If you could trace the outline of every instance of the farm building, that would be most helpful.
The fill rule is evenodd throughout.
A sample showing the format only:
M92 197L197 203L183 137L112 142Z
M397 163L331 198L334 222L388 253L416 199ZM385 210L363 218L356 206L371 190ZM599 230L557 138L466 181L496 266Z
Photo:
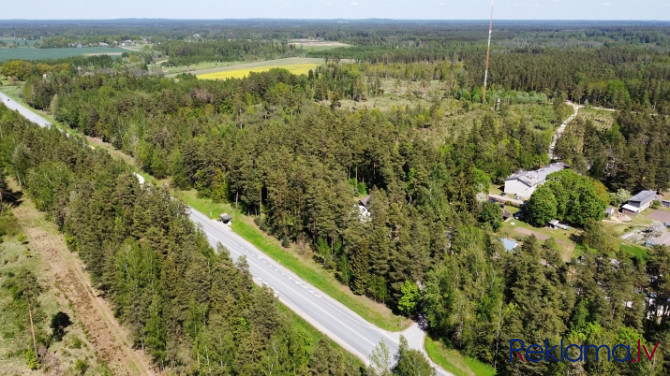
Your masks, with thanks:
M670 200L666 200L664 199L660 201L662 202L661 203L663 207L670 208Z
M627 201L627 203L622 206L622 213L630 215L634 215L638 214L649 207L652 203L656 197L656 191L650 190L645 190L638 193Z
M526 198L530 197L537 188L539 186L545 182L548 175L555 172L565 169L567 166L563 163L559 162L557 163L553 163L537 170L527 171L521 170L508 177L505 182L504 193L507 195L513 195Z

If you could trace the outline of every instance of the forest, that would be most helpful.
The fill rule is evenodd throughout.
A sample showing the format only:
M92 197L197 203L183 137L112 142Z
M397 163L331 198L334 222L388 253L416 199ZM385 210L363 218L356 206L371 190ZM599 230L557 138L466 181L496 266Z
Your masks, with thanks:
M203 42L176 38L150 52L137 52L135 62L151 65L159 56L176 65L205 61L228 61L246 57L266 58L306 53L285 44L289 38L314 36L350 43L353 47L306 52L329 61L306 76L294 76L281 68L226 81L202 81L187 73L169 79L103 56L77 63L71 60L31 63L6 62L0 67L5 75L21 75L23 96L30 105L50 112L59 121L89 136L98 137L137 159L144 171L181 189L196 188L201 196L234 204L285 245L294 244L311 249L315 260L356 294L365 295L408 317L426 316L433 337L492 366L502 375L604 374L613 375L661 375L670 373L667 349L659 347L656 361L640 363L510 363L505 347L513 337L536 343L564 339L581 344L670 342L669 249L655 245L644 258L625 253L600 225L609 190L670 189L670 60L667 28L644 24L632 29L609 24L590 26L567 24L519 27L503 24L492 55L488 104L481 104L482 41L473 34L476 24L421 24L406 28L392 23L386 30L373 23L329 27L319 35L286 26L266 29L262 43L216 37L214 26ZM272 365L312 371L314 357L277 312L270 292L253 286L243 266L213 252L188 222L182 205L168 199L165 189L142 190L129 172L100 153L81 150L54 131L39 137L6 112L2 130L16 135L3 138L3 157L9 169L66 234L117 306L117 314L132 326L139 345L149 348L157 363L192 373L216 366L226 373L253 373ZM565 262L555 241L528 237L518 251L506 252L498 240L499 206L488 202L485 195L514 171L544 166L553 130L571 113L564 100L618 109L614 127L601 129L588 122L570 125L555 151L572 169L555 175L528 205L551 210L529 220L543 226L551 216L585 229L577 241L583 254ZM389 93L388 81L403 85L414 82L438 85L437 95L421 96L429 105L343 109L342 100L362 104ZM551 115L546 124L516 116L515 107L545 106ZM273 343L283 343L284 355L260 351L254 359L245 358L249 347L266 349ZM369 194L370 219L362 218L356 202ZM451 121L455 116L474 116L471 127ZM347 373L358 372L333 355Z
M303 336L291 326L290 320L278 311L277 302L269 289L255 287L243 260L233 264L224 248L215 253L185 214L183 204L170 198L164 189L142 189L136 179L122 163L113 161L105 152L94 152L81 146L80 141L67 138L56 130L47 131L37 128L0 105L0 127L2 131L0 159L5 172L18 181L36 204L65 233L69 248L83 259L96 284L113 304L117 317L130 328L137 347L145 349L154 360L157 367L178 374L227 374L256 375L271 370L276 374L290 375L301 374L360 374L364 371L324 340L313 348ZM31 275L20 275L11 286L17 297L17 304L27 305L26 300L38 293L36 283L30 283ZM48 346L51 337L39 335L40 345Z

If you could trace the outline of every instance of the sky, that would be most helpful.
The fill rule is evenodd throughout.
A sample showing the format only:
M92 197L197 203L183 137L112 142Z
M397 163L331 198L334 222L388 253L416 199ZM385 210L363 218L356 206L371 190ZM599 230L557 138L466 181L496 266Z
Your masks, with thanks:
M206 19L235 19L258 18L293 19L364 19L368 18L452 20L488 19L491 0L245 0L113 0L32 0L28 1L14 1L11 7L4 6L0 19L108 19L131 18ZM670 0L496 0L494 14L495 19L520 19L543 20L547 19L578 20L670 20Z

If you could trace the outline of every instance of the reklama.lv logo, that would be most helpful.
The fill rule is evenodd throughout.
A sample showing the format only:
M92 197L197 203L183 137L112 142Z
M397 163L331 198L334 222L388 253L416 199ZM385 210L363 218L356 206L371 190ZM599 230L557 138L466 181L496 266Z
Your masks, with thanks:
M610 347L606 345L586 345L570 344L564 347L564 341L562 338L560 343L551 347L547 338L544 342L544 347L537 344L532 344L526 347L524 341L519 339L510 339L509 360L513 362L515 353L521 362L538 362L543 361L548 362L552 361L557 362L562 362L566 360L570 362L586 362L590 360L595 356L595 362L600 362L600 356L607 356L607 363L613 359L618 362L628 362L639 363L645 359L640 356L643 350L647 360L651 362L659 345L657 341L650 355L645 345L641 345L641 339L637 340L637 359L634 352L631 359L631 346L622 344L616 344L610 351ZM555 350L560 347L560 357L555 356ZM600 352L606 349L606 353Z

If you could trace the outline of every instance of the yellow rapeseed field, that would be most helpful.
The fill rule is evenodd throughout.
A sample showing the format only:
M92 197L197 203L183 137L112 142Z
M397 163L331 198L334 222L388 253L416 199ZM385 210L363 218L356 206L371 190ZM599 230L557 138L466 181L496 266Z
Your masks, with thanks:
M249 72L266 72L274 68L283 68L296 75L307 74L309 70L313 70L320 65L319 64L311 63L305 63L301 64L294 64L278 65L255 67L246 68L230 70L224 70L217 72L197 75L197 78L202 79L218 79L243 78L249 75Z

